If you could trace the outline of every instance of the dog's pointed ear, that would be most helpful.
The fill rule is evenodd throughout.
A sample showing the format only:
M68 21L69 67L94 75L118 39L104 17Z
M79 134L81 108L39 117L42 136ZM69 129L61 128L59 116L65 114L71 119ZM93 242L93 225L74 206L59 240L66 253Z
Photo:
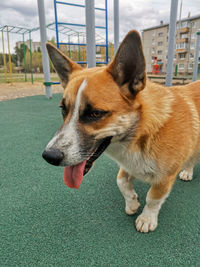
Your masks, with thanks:
M69 78L69 76L73 71L82 69L83 68L71 60L66 56L58 49L53 45L50 43L46 43L46 47L50 58L53 65L60 79L61 79L62 85L65 88L68 82Z
M116 83L122 88L126 87L127 92L125 93L134 96L141 90L145 87L146 81L146 74L145 70L146 66L142 46L140 35L137 31L130 31L126 36L122 42L117 52L115 57L112 62L108 65L107 70L113 77ZM126 84L128 86L122 86Z

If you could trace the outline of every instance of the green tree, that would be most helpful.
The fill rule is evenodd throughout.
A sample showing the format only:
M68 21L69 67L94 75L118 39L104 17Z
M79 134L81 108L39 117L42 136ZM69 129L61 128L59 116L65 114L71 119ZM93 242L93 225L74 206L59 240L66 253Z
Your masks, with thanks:
M28 50L28 47L24 44L22 43L19 48L17 45L15 48L15 54L17 59L20 63L21 65L24 58L24 45L25 47L25 54Z
M40 52L34 52L32 55L32 65L35 72L39 72L37 71L41 72L43 71L42 62L42 53Z
M3 66L4 64L3 57L3 53L0 53L0 65ZM9 58L8 55L8 54L5 54L6 58L7 63Z
M13 65L17 66L17 55L15 54L11 54L11 61L15 64Z
M16 72L15 71L15 66L13 62L11 62L12 73ZM7 64L7 73L10 72L10 67L9 62L8 60L6 66Z
M47 41L51 43L55 46L56 46L56 44L55 37L53 37L49 40Z
M41 52L33 52L32 55L32 64L33 72L37 72L39 70L41 72L43 71L42 64L42 56ZM27 72L31 72L30 57L30 53L29 49L26 53L25 60L26 62ZM22 64L24 67L24 62Z

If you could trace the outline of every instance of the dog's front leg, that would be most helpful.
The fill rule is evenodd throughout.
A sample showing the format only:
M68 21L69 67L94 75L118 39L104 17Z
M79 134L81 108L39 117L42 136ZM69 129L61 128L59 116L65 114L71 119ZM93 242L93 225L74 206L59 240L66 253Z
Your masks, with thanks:
M154 231L156 229L158 222L158 217L159 211L166 198L167 198L170 192L174 182L176 178L177 172L176 175L175 175L168 177L158 184L152 185L147 194L146 200L146 204L142 212L138 217L136 220L136 227L138 231L146 233L150 231Z
M131 215L135 213L139 207L140 205L137 199L137 195L134 189L133 188L133 182L134 178L132 177L126 172L121 168L120 169L117 178L117 184L121 192L125 199L125 212L129 215Z

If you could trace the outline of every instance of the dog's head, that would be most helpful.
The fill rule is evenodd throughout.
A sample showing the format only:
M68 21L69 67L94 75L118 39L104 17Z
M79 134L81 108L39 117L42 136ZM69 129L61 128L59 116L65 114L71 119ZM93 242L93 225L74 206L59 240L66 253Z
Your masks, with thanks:
M54 165L65 167L64 172L64 179L66 184L70 187L79 188L83 177L89 170L93 163L112 142L120 142L127 141L134 133L139 117L139 111L140 105L137 100L137 93L144 88L146 80L145 64L140 37L136 31L130 31L121 44L113 61L106 67L99 67L88 69L83 69L77 64L73 62L51 44L47 43L47 49L51 60L60 78L64 89L64 93L60 105L64 122L53 138L48 144L43 154L46 161Z

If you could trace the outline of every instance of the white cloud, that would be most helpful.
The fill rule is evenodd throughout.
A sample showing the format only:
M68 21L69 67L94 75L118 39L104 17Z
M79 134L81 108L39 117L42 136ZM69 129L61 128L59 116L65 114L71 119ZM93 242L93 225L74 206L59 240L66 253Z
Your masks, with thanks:
M121 40L128 31L132 29L136 29L140 31L145 28L159 24L161 20L165 23L169 23L170 7L170 1L150 0L119 0L120 4L120 38ZM6 1L0 1L0 25L6 25L6 24L18 26L23 26L29 28L37 27L39 25L37 5L37 0L26 0L22 1L18 0L8 0ZM59 20L68 22L79 23L85 23L84 11L76 7L70 7L61 5L63 6L58 7L58 12ZM183 0L182 17L187 17L189 11L191 12L191 16L200 14L199 5L199 0ZM113 41L113 0L108 0L108 18L109 40ZM46 18L47 24L54 21L54 9L53 0L45 0ZM105 21L103 13L99 11L96 11L96 24L105 26ZM104 7L104 0L99 0L95 3L100 7ZM84 0L68 0L68 2L79 3L84 4ZM33 38L39 40L39 33L33 34ZM15 37L12 37L12 46L14 46L14 41ZM48 32L48 36L54 34L52 31L52 33ZM103 35L103 31L99 31L99 34ZM179 8L178 9L178 19L179 17Z

